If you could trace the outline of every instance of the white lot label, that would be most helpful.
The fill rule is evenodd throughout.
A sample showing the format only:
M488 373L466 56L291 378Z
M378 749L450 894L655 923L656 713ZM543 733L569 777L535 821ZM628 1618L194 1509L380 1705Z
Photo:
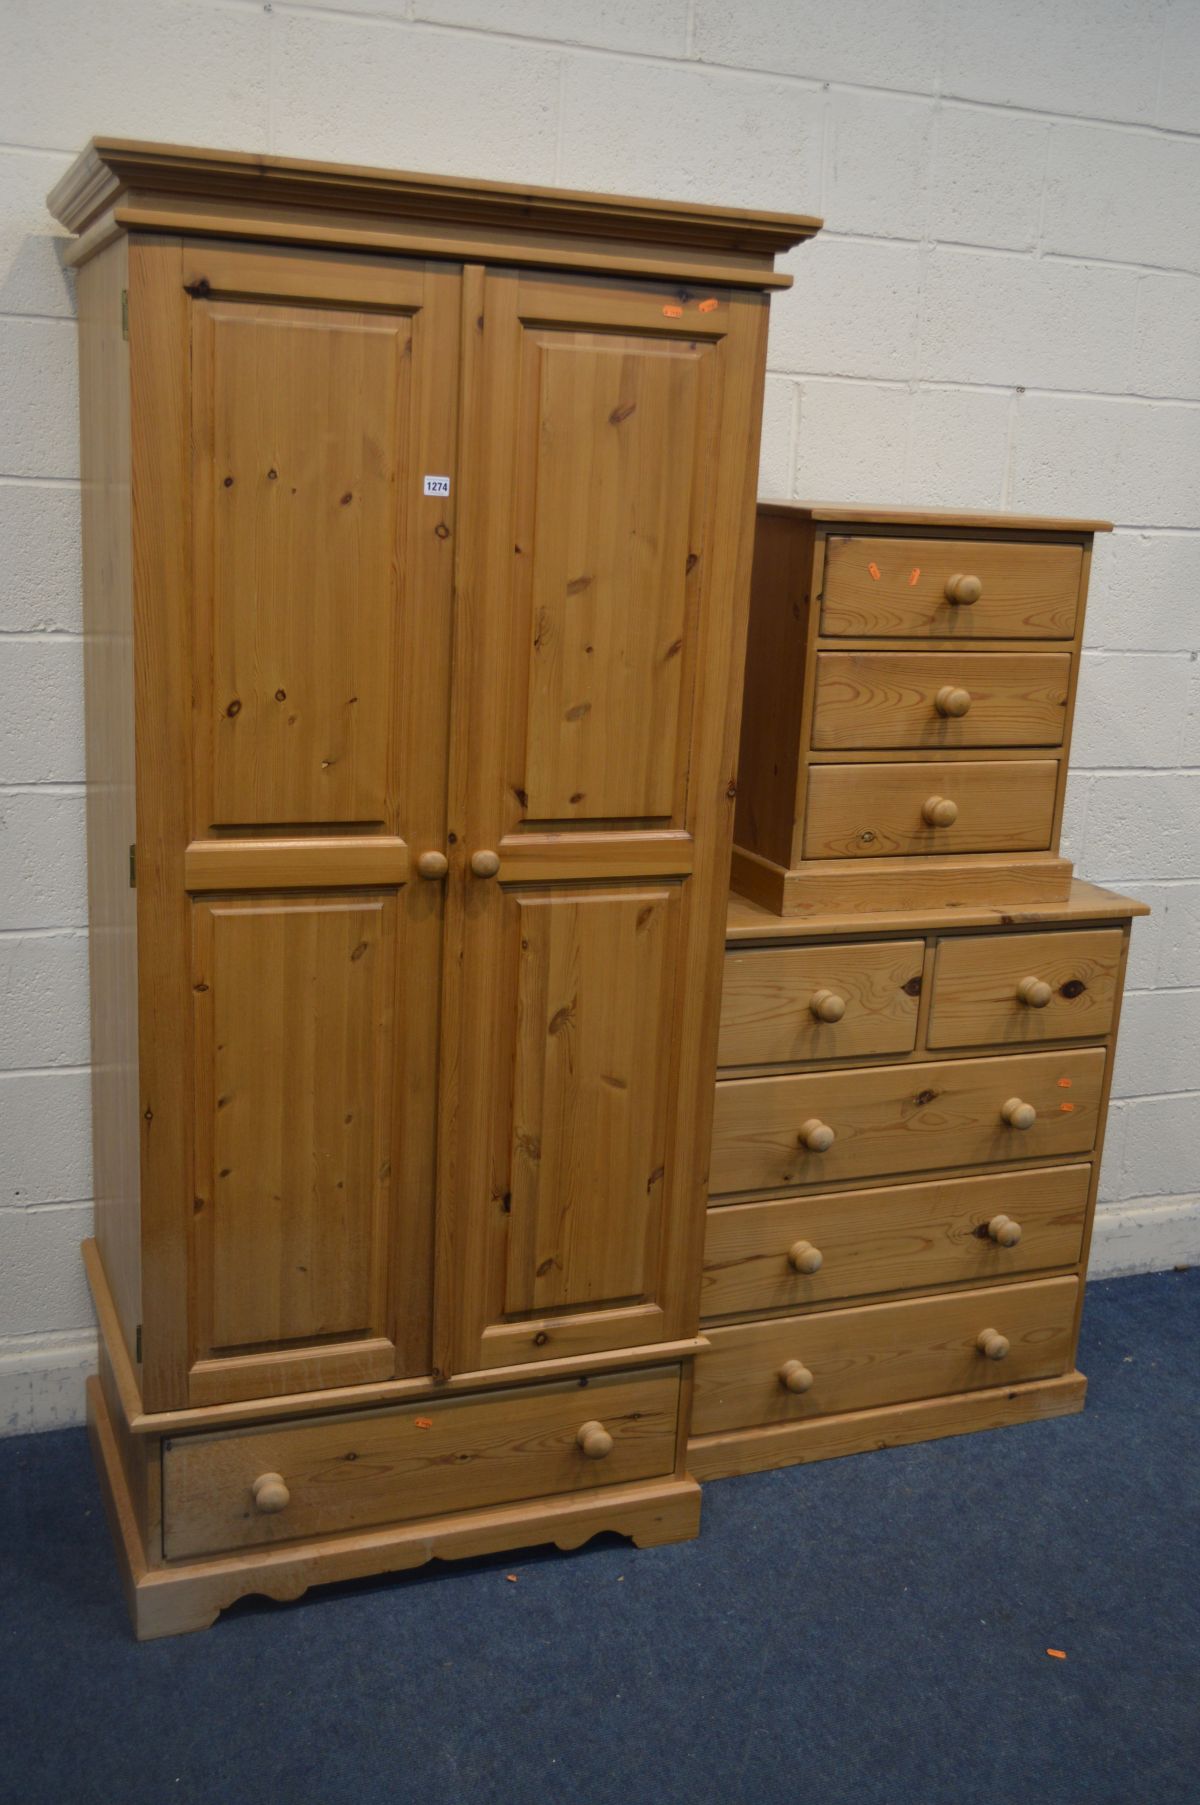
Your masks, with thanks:
M448 496L450 492L450 476L428 475L424 475L424 495L444 497Z

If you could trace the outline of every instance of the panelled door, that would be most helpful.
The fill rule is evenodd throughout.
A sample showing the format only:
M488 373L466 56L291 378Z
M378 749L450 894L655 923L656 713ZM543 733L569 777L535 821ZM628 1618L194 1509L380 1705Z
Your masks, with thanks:
M450 793L451 853L441 1100L437 1366L448 1373L663 1341L694 1333L723 910L732 808L731 666L741 652L750 531L765 302L759 295L683 293L662 286L468 267L464 272L463 402Z
M461 279L459 269L400 260L246 248L199 241L143 243L132 274L135 508L179 537L179 518L191 522L168 583L139 582L138 609L158 605L175 613L159 638L168 707L172 686L182 721L146 721L145 750L176 731L180 757L142 773L146 817L139 821L139 905L177 930L143 934L143 1072L147 1095L178 1085L178 1118L151 1110L144 1138L143 1182L152 1259L156 1213L182 1200L175 1240L187 1250L146 1357L153 1363L148 1391L162 1402L204 1403L429 1371L454 499L425 493L425 475L448 475L455 468ZM153 970L156 944L169 945L186 975L177 1017L169 951ZM185 491L172 525L156 486ZM139 387L147 404L145 442L139 445Z

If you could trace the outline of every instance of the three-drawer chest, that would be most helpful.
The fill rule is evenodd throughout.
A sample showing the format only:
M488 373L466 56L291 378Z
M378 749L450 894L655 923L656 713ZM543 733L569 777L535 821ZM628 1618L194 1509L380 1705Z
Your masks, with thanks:
M1092 536L1102 522L759 504L734 867L724 972L701 1304L708 1349L697 1361L689 1467L701 1479L1080 1410L1086 1386L1075 1359L1130 926L1145 906L1074 878L1059 841Z
M1027 904L1067 898L1072 869L1059 847L1093 537L1107 522L994 514L759 503L732 872L734 889L785 915L1006 902Z

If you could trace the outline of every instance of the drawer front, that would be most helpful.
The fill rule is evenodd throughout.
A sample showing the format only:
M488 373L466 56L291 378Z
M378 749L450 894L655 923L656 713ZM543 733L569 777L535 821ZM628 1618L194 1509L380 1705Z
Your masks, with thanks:
M164 1547L168 1558L184 1557L567 1493L667 1474L673 1472L681 1369L676 1365L469 1397L425 1400L397 1408L248 1429L234 1434L182 1437L165 1444L163 1464ZM279 1475L289 1497L283 1508L267 1514L255 1503L255 1481L268 1473ZM613 1441L609 1453L594 1459L576 1441L582 1425L598 1420Z
M818 655L812 738L813 748L921 748L1058 746L1063 742L1072 663L1069 653L938 653L914 651L823 652Z
M1076 1263L1080 1255L1091 1171L1087 1164L725 1206L708 1211L702 1289L702 1313L706 1319L798 1308L815 1303L1013 1276Z
M922 941L729 950L725 959L718 1058L722 1066L809 1061L830 1058L906 1052L914 1048L924 949Z
M808 859L835 859L1048 849L1051 841L1058 770L1057 760L1006 760L993 762L943 761L817 766L810 768L803 851Z
M1095 1141L1106 1055L1103 1048L1086 1049L723 1081L717 1084L709 1190L716 1195L911 1173L942 1167L1052 1158L1088 1152ZM1037 1114L1027 1127L1006 1122L1003 1111L1010 1099L1033 1107ZM830 1130L834 1139L823 1149L812 1144L826 1139Z
M995 1043L1030 1045L1062 1038L1101 1038L1111 1029L1124 936L1118 929L1097 929L945 940L937 948L928 1042L933 1047L965 1047Z
M881 537L852 535L827 538L821 600L821 632L829 636L946 637L967 641L987 638L1070 639L1074 633L1082 569L1082 549L1075 545ZM957 586L960 594L978 593L974 602L952 600L950 592L961 577L975 582Z
M1070 1368L1078 1280L1068 1277L745 1324L709 1330L710 1349L697 1357L692 1432L699 1434L792 1421L1060 1375ZM979 1348L978 1337L986 1330L996 1330L1009 1344L1003 1359L991 1359ZM812 1378L807 1390L791 1391L781 1375L792 1361Z

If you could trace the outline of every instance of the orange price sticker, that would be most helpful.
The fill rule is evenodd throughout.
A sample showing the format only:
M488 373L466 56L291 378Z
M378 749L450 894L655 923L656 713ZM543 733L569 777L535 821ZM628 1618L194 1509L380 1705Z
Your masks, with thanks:
M1065 1113L1072 1113L1075 1108L1074 1102L1064 1101L1060 1103L1060 1112Z
M915 586L919 580L920 576L920 567L914 567L911 572L908 580L910 586Z
M881 577L880 569L873 560L868 566L869 573L874 581L879 581Z
M1052 1648L1047 1648L1045 1652L1050 1657L1061 1660L1068 1659L1064 1650Z
M414 1419L414 1425L417 1429L426 1430L433 1428L433 1420L427 1417L418 1417Z
M1063 1076L1056 1081L1059 1088L1067 1089L1072 1088L1073 1080L1067 1076Z
M682 306L675 304L665 304L662 309L663 316L670 318L677 318L682 316L683 312Z
M716 310L719 304L717 298L707 298L699 303L699 313L708 313Z

